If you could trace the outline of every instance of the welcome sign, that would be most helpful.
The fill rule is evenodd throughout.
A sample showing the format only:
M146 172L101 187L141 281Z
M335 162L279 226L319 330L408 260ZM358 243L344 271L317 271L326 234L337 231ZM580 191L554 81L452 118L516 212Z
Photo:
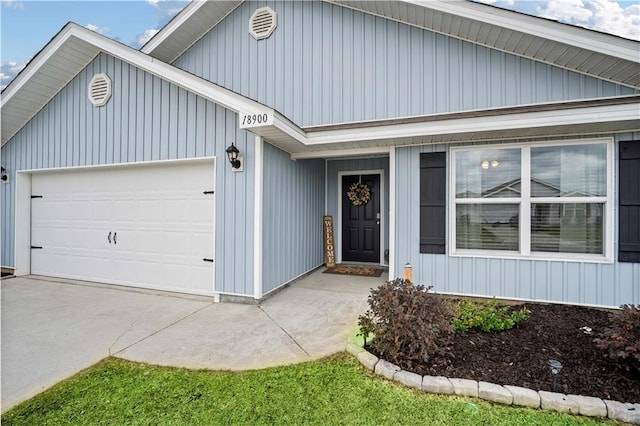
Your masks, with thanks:
M328 268L332 268L336 266L335 259L335 247L334 242L333 221L332 216L323 216L324 239L325 259L325 266Z

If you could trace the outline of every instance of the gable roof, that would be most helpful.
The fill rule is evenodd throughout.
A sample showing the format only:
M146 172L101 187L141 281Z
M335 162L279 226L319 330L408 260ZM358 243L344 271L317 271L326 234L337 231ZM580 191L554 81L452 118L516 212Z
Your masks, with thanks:
M243 2L242 0L228 1L211 1L193 0L185 7L141 48L141 51L166 62L171 63L205 34L214 27Z
M432 0L368 1L324 0L329 3L375 15L491 48L633 88L640 89L640 43L612 35L465 0L437 1ZM238 6L242 1L193 1L143 47L142 52L171 63ZM210 17L205 22L200 18Z
M178 68L153 58L139 51L73 23L68 23L27 65L3 91L0 101L2 146L83 69L100 53L103 52L129 63L145 71L236 112L262 112L265 107L259 103Z
M275 110L197 76L73 23L69 23L38 53L2 93L0 107L3 145L101 52L111 55L175 85L240 114L263 114L269 118L266 123L245 128L291 154L293 158L342 155L364 149L368 152L389 152L389 146L436 143L447 143L477 140L499 140L524 138L597 134L634 131L640 130L640 95L506 107L441 114L320 126L303 129ZM176 33L192 22L177 20L173 31L164 36L184 40ZM210 2L188 5L191 15ZM614 56L607 56L608 60L615 60ZM617 69L613 66L606 69Z

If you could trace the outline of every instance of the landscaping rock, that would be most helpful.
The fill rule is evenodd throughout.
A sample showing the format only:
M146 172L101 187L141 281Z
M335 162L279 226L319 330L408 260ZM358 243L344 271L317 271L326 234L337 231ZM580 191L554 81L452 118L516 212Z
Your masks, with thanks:
M445 377L439 376L424 376L422 382L422 390L432 393L445 394L452 394L454 391L453 386L449 380Z
M376 366L379 361L377 357L370 353L366 351L365 351L358 353L356 356L359 362L365 367L370 370L374 371Z
M499 385L491 383L485 382L480 381L478 385L478 393L480 398L490 401L508 405L511 405L513 401L513 397L510 391L503 387Z
M362 347L353 343L347 343L346 347L346 351L351 354L355 356L356 356L360 353L365 351L366 350Z
M384 360L379 360L375 367L375 373L380 375L390 380L394 380L394 376L399 370L400 372L400 367Z
M541 402L541 408L565 413L578 414L579 412L579 406L577 402L570 398L566 395L558 393L543 391L539 391Z
M408 372L403 370L399 370L394 376L394 380L407 386L412 388L421 389L422 383L422 376L414 373Z
M539 393L530 389L516 386L505 385L504 387L512 394L513 398L513 404L515 405L536 408L540 408L540 398Z
M607 408L609 418L616 420L634 424L640 424L640 404L622 403L617 401L605 400L604 402Z
M579 407L579 414L586 416L590 416L607 417L607 408L605 404L601 399L593 397L577 395L566 395L577 403Z
M458 395L474 397L478 398L478 382L474 380L453 378L449 380L453 387L455 395Z

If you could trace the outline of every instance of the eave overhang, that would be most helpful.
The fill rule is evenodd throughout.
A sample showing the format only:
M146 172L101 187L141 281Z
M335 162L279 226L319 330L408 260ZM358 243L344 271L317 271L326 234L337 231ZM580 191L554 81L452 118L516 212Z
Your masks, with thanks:
M211 1L193 0L186 6L150 40L142 47L141 51L170 64L209 31L214 27L243 2L242 0L232 1Z
M370 1L324 0L329 3L381 17L483 46L640 90L640 42L603 33L466 0L432 0ZM193 1L186 7L142 48L143 52L169 63L176 59L244 1Z
M156 59L120 43L73 23L68 23L27 65L0 95L1 135L3 145L14 135L64 87L101 52L120 59L173 84L236 112L241 111L247 113L262 111L265 107L261 104L185 71Z
M335 4L372 14L490 48L633 88L640 89L640 43L635 41L600 32L507 10L466 0L434 1L430 0L376 1L354 1L330 0Z
M542 104L410 117L387 120L376 120L363 122L299 128L275 111L269 110L274 116L273 125L251 128L252 132L261 136L274 145L291 154L293 159L347 156L351 153L376 152L382 153L390 147L427 144L515 140L609 134L640 131L640 94L621 97Z

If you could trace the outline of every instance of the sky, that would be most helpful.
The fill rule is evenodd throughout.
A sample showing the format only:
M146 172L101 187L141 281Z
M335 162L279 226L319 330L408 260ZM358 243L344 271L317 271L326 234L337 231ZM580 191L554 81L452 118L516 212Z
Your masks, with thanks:
M44 47L67 22L71 21L138 49L189 2L187 0L95 0L73 1L41 0L0 0L0 87L4 88L38 51ZM640 41L640 0L475 0L483 3L593 29Z

